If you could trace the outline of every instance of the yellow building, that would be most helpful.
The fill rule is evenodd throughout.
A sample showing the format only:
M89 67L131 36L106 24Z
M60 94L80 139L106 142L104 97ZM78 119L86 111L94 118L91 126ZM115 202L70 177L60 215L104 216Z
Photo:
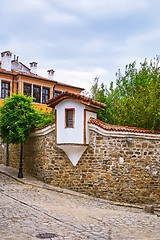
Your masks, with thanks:
M14 55L14 59L12 61L12 54L9 50L1 53L0 70L0 106L2 106L5 98L9 97L13 93L21 93L30 96L34 98L33 102L36 108L47 110L45 109L52 110L45 104L47 100L52 98L62 92L66 91L74 93L81 93L84 89L55 81L53 78L54 74L54 70L48 70L48 78L42 77L37 74L37 62L30 62L30 69L22 63L18 61L18 57Z

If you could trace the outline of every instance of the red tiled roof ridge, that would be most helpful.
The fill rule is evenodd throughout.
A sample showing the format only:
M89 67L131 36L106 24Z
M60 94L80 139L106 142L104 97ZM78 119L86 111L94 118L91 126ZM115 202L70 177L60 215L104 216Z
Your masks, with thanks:
M10 51L5 51L0 54L6 53L10 53Z
M5 70L0 67L0 73L4 73L17 76L19 75L23 75L27 77L31 77L36 78L47 81L51 81L55 83L57 83L57 81L51 80L47 78L40 76L36 74L28 73L22 71L18 71L11 69L11 71L9 71Z
M89 123L94 124L106 130L111 131L123 131L128 132L143 133L156 134L160 134L160 130L158 130L152 131L148 129L135 127L121 126L108 124L103 122L98 119L90 118L88 122Z
M49 82L49 79L38 75L36 74L28 73L21 71L15 71L17 72L17 76L18 74L27 76L37 78L44 80L48 80ZM55 82L57 81L52 81Z
M57 84L60 85L67 86L68 88L68 86L72 88L77 88L83 90L84 90L84 88L73 86L68 84L62 83L57 81Z
M4 73L13 75L17 75L12 71L14 70L8 71L0 67L0 73Z
M32 77L39 78L46 80L50 80L48 78L42 77L38 75L33 74L24 72L22 71L18 71L11 69L11 71L6 71L8 70L2 69L0 66L0 72L13 75L22 75L20 74Z
M63 97L68 96L74 98L72 99L77 99L81 100L85 102L91 103L91 104L99 106L103 108L107 107L106 106L104 103L98 102L90 98L83 95L77 93L73 93L67 91L60 93L60 94L53 98L49 100L48 100L47 104L48 104L52 103L53 99L54 101L62 98Z
M6 71L8 70L2 69L0 66L0 73L4 73L13 75L17 76L18 75L22 75L35 78L41 79L47 81L53 82L57 84L58 85L66 86L67 87L74 88L82 90L84 90L84 88L82 88L78 87L63 83L58 82L54 80L51 80L48 78L43 77L36 74L28 73L22 71L18 71L11 69L11 71Z

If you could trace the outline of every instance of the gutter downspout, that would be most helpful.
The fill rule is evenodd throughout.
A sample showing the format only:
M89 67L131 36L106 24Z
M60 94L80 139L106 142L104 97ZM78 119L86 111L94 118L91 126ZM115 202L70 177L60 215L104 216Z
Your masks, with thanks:
M57 82L56 82L53 87L53 97L54 99L55 91L55 87L57 84Z
M12 85L12 93L14 93L14 84L15 76L13 74Z

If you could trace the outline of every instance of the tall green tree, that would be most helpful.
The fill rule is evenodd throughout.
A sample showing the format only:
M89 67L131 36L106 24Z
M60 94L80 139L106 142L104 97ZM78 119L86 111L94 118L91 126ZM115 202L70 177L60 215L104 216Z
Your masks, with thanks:
M108 90L102 83L101 87L98 87L98 83L96 83L96 88L98 89L95 96L93 95L94 99L104 102L108 106L104 112L100 111L98 112L98 116L101 120L111 124L148 128L152 130L160 128L160 74L159 59L155 58L154 60L149 61L146 59L141 63L139 68L136 68L136 61L126 66L124 76L119 69L116 75L116 86L117 87L113 88L113 81Z
M16 94L11 97L6 99L4 104L0 109L1 113L0 118L0 130L1 137L3 141L4 142L8 144L12 143L13 144L21 144L20 164L18 176L19 178L23 178L22 167L22 166L23 144L34 130L35 128L38 124L43 122L43 116L42 116L36 111L32 105L32 99L29 97L21 94L17 95Z

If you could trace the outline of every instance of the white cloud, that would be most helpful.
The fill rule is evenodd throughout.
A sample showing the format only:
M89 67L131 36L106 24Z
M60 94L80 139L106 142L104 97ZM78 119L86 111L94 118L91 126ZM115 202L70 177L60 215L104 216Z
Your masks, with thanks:
M71 25L78 23L79 23L79 19L75 16L74 15L63 12L53 11L55 10L48 12L50 13L45 14L44 19L46 21L49 23L51 23L55 25L59 23L62 24L73 24Z
M160 1L142 0L82 0L78 1L74 0L6 0L1 2L1 14L0 19L1 23L0 43L1 51L10 50L14 54L19 55L21 61L28 65L29 62L34 61L38 62L39 74L43 76L47 76L47 70L54 67L56 80L62 82L83 87L89 90L94 79L97 75L102 83L103 82L108 85L109 81L115 80L115 73L118 68L124 69L125 65L134 61L143 61L145 57L149 58L153 58L156 54L159 55L159 50L160 34L159 27L160 17L159 13Z
M95 17L103 17L108 18L113 17L117 17L123 14L127 15L131 13L132 12L137 11L143 9L147 7L147 0L140 0L142 1L136 0L132 1L124 0L83 0L79 1L71 0L55 0L55 2L59 3L62 7L62 5L66 7L75 11L80 12L88 16Z
M143 58L147 57L154 57L153 54L159 54L159 47L157 50L157 46L159 46L160 38L160 30L158 29L154 29L146 32L142 32L138 34L130 35L126 37L123 42L114 48L113 51L114 52L120 56L122 57L126 56L126 59L134 58L136 61L139 57L140 60L140 56L143 56Z
M90 53L93 54L97 53L104 52L105 48L106 50L107 45L108 45L106 41L99 39L94 39L88 42L88 40L82 47L84 53L86 54Z
M78 86L79 87L84 88L88 91L89 91L92 85L93 81L96 76L100 77L106 74L106 72L104 69L100 68L95 68L95 69L88 71L84 71L84 69L74 70L60 69L56 69L55 75L54 79L59 82L60 82L74 86ZM46 69L42 69L44 68L38 70L38 74L43 76L47 77L47 73Z
M129 36L126 41L127 44L133 44L134 42L134 45L139 44L143 44L147 42L151 42L156 40L160 41L160 30L158 29L152 29L154 30L147 32L149 31L145 32L141 33L142 34L138 34L135 36Z
M44 10L47 6L47 1L43 0L18 0L14 1L14 4L12 0L6 0L6 5L8 10L9 9L13 12L25 12L33 10L37 11L38 10Z
M65 21L74 23L74 20L76 20L79 18L76 16L80 15L82 21L84 16L88 18L88 17L95 18L112 18L123 17L130 14L130 13L144 9L148 6L147 0L140 0L142 1L136 0L132 1L124 0L82 0L78 1L74 0L21 0L15 0L13 5L13 0L6 0L7 9L14 12L19 12L36 11L34 12L40 11L42 15L45 15L45 20L54 22L57 16L57 20Z

